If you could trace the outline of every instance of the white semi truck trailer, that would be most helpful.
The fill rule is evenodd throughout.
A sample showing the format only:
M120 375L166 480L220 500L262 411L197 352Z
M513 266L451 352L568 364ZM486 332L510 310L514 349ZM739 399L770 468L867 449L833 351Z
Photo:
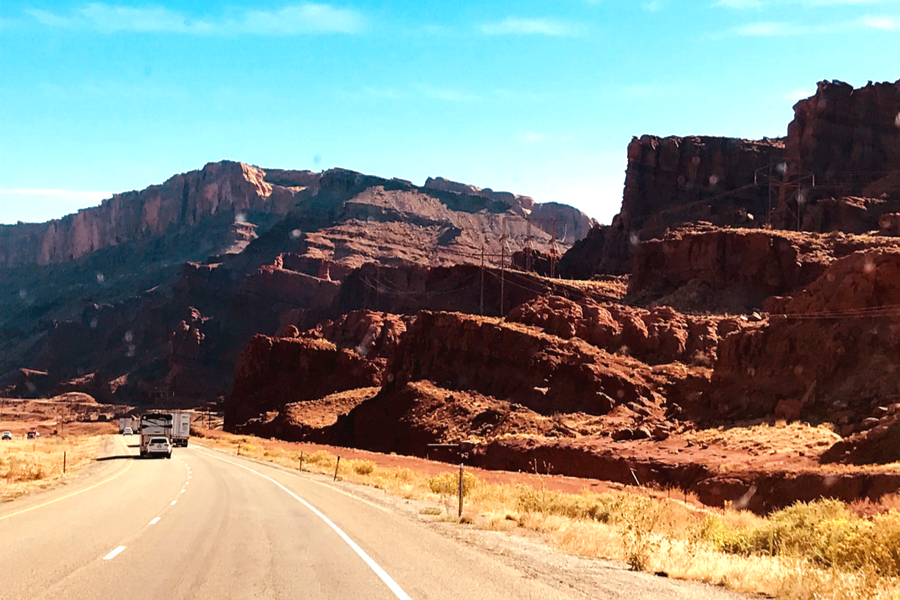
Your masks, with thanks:
M155 438L164 437L172 442L173 420L173 415L170 413L149 413L141 416L140 427L140 457L146 457L150 455L149 448L151 439Z
M142 458L148 454L150 439L154 437L166 437L173 446L187 447L190 435L191 413L178 411L162 413L149 413L142 416L140 421L141 453Z

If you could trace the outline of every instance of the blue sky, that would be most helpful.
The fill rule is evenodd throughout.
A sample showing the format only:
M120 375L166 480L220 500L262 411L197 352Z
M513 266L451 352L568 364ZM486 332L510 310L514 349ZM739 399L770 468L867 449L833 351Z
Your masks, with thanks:
M575 205L603 223L619 211L627 145L633 135L716 135L754 138L785 135L795 100L812 94L819 79L839 79L855 85L900 79L900 0L635 0L522 0L515 2L366 2L244 4L201 2L62 2L5 0L0 8L0 223L48 220L94 204L114 192L138 189L225 157L267 167L319 170L335 166L422 183L432 175Z

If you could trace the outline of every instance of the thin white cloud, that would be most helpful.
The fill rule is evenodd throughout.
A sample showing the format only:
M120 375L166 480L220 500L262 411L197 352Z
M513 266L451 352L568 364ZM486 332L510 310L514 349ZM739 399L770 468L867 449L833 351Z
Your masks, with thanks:
M886 0L802 0L801 3L807 6L827 6L850 5L872 4L882 2Z
M364 21L361 14L351 9L334 7L328 4L309 3L285 7L276 11L266 11L254 10L246 12L242 19L235 22L236 31L258 34L269 34L294 35L308 33L357 33L363 29Z
M719 0L711 6L716 7L721 7L739 10L752 9L757 9L762 8L763 4L762 0Z
M738 36L765 37L793 35L800 35L812 32L811 27L785 22L758 22L744 25L732 29L731 33Z
M892 17L880 16L873 16L869 17L862 18L862 23L866 26L871 28L885 30L894 30L900 28L900 21Z
M808 90L800 89L796 89L792 91L784 94L783 93L782 98L790 101L795 102L809 98L813 95Z
M665 4L660 0L654 0L647 3L642 4L641 7L644 11L655 13L663 9Z
M469 102L481 100L479 96L452 89L433 87L429 85L420 84L414 87L425 97L449 102Z
M583 25L569 21L541 18L520 18L510 17L498 22L482 24L480 28L481 32L488 35L538 35L568 37L581 35L584 31Z
M784 7L788 5L797 5L805 7L824 7L847 6L874 4L895 4L897 0L779 0L777 3L770 0L718 0L711 5L714 8L726 8L738 10L754 9L758 10L770 6Z
M483 100L481 96L450 88L437 87L426 84L412 84L401 88L393 87L381 87L363 86L358 92L344 92L343 95L349 98L404 101L422 99L440 100L446 102L473 102Z
M194 35L293 35L323 33L359 33L365 26L365 20L362 14L352 9L336 7L329 4L311 2L291 5L275 10L247 10L229 17L204 17L195 19L183 13L159 6L150 6L138 8L100 3L90 3L67 14L63 14L41 9L29 9L24 12L45 26L72 29L81 29L106 33L128 32L139 33L170 33Z
M821 34L858 33L868 28L884 30L891 30L900 29L900 20L892 17L867 17L865 18L818 25L808 25L789 22L758 22L746 24L726 31L722 34L714 36L718 38L738 36L759 37L792 36L800 35Z

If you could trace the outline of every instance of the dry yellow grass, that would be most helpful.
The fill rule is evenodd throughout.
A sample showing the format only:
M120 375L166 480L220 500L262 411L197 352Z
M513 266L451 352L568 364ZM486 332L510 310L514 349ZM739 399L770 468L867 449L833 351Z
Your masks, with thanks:
M58 436L28 440L0 441L0 501L6 501L27 493L37 488L45 487L55 481L72 474L79 469L95 460L100 444L101 436ZM63 462L64 452L66 460L66 475L63 474Z
M679 501L619 491L573 494L519 485L488 484L467 473L465 480L465 522L482 528L513 533L519 531L539 532L558 549L582 556L625 560L632 568L721 585L742 592L760 593L787 600L877 600L900 599L900 512L893 510L862 518L842 502L828 501L795 505L764 518L746 512L699 509ZM370 461L341 459L339 477L347 481L377 487L397 496L443 502L445 514L434 515L437 520L455 521L458 474L449 467L446 474L434 477L409 469L380 467ZM267 450L266 441L250 437L224 436L202 442L207 445L229 450L297 469L301 453L273 447ZM303 454L303 470L333 475L337 458L326 451Z

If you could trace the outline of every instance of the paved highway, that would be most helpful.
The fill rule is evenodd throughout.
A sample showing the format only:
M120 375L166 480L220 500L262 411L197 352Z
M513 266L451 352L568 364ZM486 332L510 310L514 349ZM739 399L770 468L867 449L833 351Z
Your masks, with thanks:
M0 507L0 599L45 598L63 600L91 598L174 599L320 598L325 599L363 598L380 600L471 599L584 599L584 592L524 572L485 551L439 534L407 517L335 489L318 478L295 474L199 447L177 449L172 460L135 460L137 437L110 436L105 444L109 460L100 461L74 483ZM625 573L627 582L611 581L602 597L735 598L716 589Z

